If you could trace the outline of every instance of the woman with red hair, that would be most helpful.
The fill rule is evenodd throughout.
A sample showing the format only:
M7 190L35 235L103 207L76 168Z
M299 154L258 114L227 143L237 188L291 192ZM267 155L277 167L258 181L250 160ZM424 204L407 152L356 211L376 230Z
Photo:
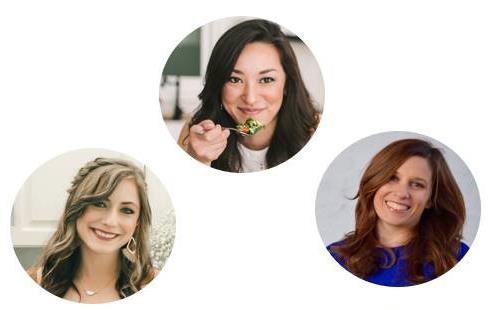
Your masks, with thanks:
M355 275L373 283L388 286L408 286L423 283L439 276L451 269L467 252L468 246L461 242L465 213L464 199L456 182L440 150L425 141L418 139L405 139L391 143L373 157L363 175L356 195L355 230L346 235L343 240L331 244L327 248L331 254L342 266Z

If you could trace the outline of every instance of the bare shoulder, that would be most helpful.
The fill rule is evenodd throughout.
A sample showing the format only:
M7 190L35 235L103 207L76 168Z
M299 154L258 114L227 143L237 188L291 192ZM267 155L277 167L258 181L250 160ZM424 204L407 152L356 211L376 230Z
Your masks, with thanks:
M39 266L30 266L26 271L28 274L37 284L41 284L42 272L42 270L43 268Z

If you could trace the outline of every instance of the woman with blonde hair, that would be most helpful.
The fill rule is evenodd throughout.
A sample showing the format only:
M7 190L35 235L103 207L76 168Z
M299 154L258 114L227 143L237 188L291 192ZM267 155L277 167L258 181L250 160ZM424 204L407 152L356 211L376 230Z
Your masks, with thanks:
M103 303L127 297L138 291L155 277L149 250L149 235L151 224L151 210L147 195L147 187L143 171L128 161L106 158L97 158L81 168L73 180L63 214L53 235L44 249L38 265L30 268L29 273L44 289L61 298L84 303Z
M462 194L440 150L425 141L418 139L406 139L392 142L373 157L363 175L358 189L355 216L355 230L345 236L343 240L331 244L327 248L332 255L342 266L355 275L370 282L387 286L406 286L423 283L440 276L452 268L467 252L468 246L461 241L465 215L465 206Z

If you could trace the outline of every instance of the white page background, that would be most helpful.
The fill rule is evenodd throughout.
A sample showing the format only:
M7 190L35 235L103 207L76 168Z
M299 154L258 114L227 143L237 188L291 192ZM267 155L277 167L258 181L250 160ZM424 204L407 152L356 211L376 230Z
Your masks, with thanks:
M492 92L492 9L489 1L333 1L315 2L247 1L170 2L83 1L76 4L65 1L13 1L0 3L0 112L1 146L0 245L1 307L66 309L80 306L49 295L28 278L15 257L10 239L10 211L17 192L28 176L43 163L67 151L82 148L103 148L122 152L149 166L167 189L175 208L177 222L175 246L162 273L141 292L123 301L89 307L109 309L133 309L153 306L165 309L335 309L413 309L417 307L455 309L490 304L492 221L487 207L491 200L490 140ZM256 16L272 20L295 32L310 48L320 64L326 86L324 113L320 127L308 145L296 156L281 166L259 173L243 175L214 171L194 161L177 147L162 121L158 100L160 74L167 58L179 41L194 29L213 20L233 15ZM462 158L473 174L481 194L482 210L480 228L470 251L457 267L436 280L415 287L390 288L373 285L356 278L338 266L326 251L317 230L314 210L318 185L331 160L352 143L371 134L394 130L411 131L427 135L447 145ZM241 190L241 184L254 184Z

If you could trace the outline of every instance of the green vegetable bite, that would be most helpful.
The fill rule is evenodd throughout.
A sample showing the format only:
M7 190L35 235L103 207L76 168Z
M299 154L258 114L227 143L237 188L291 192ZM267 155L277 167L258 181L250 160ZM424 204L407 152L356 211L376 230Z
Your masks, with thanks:
M248 118L245 122L244 124L240 124L236 125L236 128L241 132L247 135L253 135L265 127L263 124L262 124L257 120L250 118Z

